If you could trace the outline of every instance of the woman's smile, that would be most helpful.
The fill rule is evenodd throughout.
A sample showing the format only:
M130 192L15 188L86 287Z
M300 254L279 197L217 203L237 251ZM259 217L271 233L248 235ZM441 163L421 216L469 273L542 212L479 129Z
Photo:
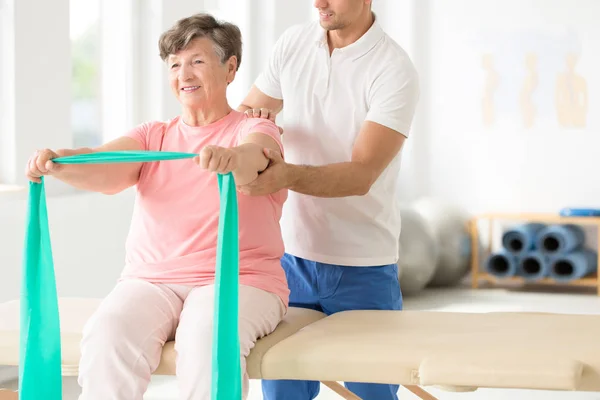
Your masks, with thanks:
M185 86L181 88L181 92L182 91L185 93L190 93L195 91L199 89L201 87L199 86Z

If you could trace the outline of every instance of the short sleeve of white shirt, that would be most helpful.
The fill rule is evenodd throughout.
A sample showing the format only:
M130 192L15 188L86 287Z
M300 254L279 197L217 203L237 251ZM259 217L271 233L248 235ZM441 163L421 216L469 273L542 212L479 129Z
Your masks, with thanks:
M390 68L379 75L372 84L368 99L369 103L369 110L365 119L384 126L396 131L408 137L413 120L420 93L418 75L411 63L404 68L400 67Z
M267 65L255 81L255 86L266 95L276 99L283 99L280 78L286 52L287 44L291 29L290 28L280 36L275 44Z

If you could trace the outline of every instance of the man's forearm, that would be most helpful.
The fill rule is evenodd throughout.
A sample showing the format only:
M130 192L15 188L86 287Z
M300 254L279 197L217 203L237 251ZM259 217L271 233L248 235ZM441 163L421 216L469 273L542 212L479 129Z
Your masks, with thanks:
M345 162L319 166L307 166L288 164L288 189L300 193L313 196L331 198L335 197L358 196L367 194L374 180L373 175L368 168L361 164L356 162Z

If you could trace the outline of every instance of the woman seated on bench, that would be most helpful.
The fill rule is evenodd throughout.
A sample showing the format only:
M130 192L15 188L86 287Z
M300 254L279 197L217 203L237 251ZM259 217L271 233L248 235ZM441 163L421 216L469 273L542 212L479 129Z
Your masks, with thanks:
M162 348L166 341L176 339L178 381L181 399L210 399L214 284L219 212L219 193L216 173L233 173L237 185L243 185L255 179L269 163L263 152L266 147L283 152L278 127L270 120L250 118L228 106L226 88L233 81L241 61L242 43L240 30L232 24L218 22L211 15L199 14L181 20L161 36L159 43L160 54L168 69L170 85L182 108L181 116L162 122L154 121L140 125L122 137L94 149L44 150L36 152L28 162L27 175L31 181L39 182L42 175L49 175L80 189L109 194L116 194L134 185L137 189L130 231L126 243L126 260L121 278L86 326L83 337L79 381L82 388L81 399L141 400L154 371L159 364ZM258 197L238 195L240 264L239 327L245 399L248 391L248 379L245 373L245 358L258 339L272 332L284 316L288 305L288 287L280 261L284 250L279 224L281 210L288 192L282 191L273 195ZM197 158L148 163L93 165L65 165L51 162L53 158L84 153L120 150L174 151L199 154Z

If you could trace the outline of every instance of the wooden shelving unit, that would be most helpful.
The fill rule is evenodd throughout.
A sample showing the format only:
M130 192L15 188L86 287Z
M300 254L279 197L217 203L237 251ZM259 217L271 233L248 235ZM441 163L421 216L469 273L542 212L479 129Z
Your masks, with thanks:
M575 224L583 226L595 226L598 234L597 243L597 250L600 250L600 217L564 217L554 214L520 213L488 213L477 216L470 221L470 229L472 241L472 259L471 263L472 283L472 288L478 288L482 280L493 285L510 284L529 284L526 280L521 277L515 277L499 278L486 273L481 266L481 262L493 251L491 238L493 237L494 228L496 223L517 222L536 222L550 224ZM597 274L596 275L568 282L557 282L548 278L543 279L530 283L537 285L566 286L577 287L592 287L596 288L597 295L600 296L600 280ZM480 254L479 241L480 224L483 220L488 222L488 230L489 245L484 255ZM600 251L598 251L598 265L600 269Z

